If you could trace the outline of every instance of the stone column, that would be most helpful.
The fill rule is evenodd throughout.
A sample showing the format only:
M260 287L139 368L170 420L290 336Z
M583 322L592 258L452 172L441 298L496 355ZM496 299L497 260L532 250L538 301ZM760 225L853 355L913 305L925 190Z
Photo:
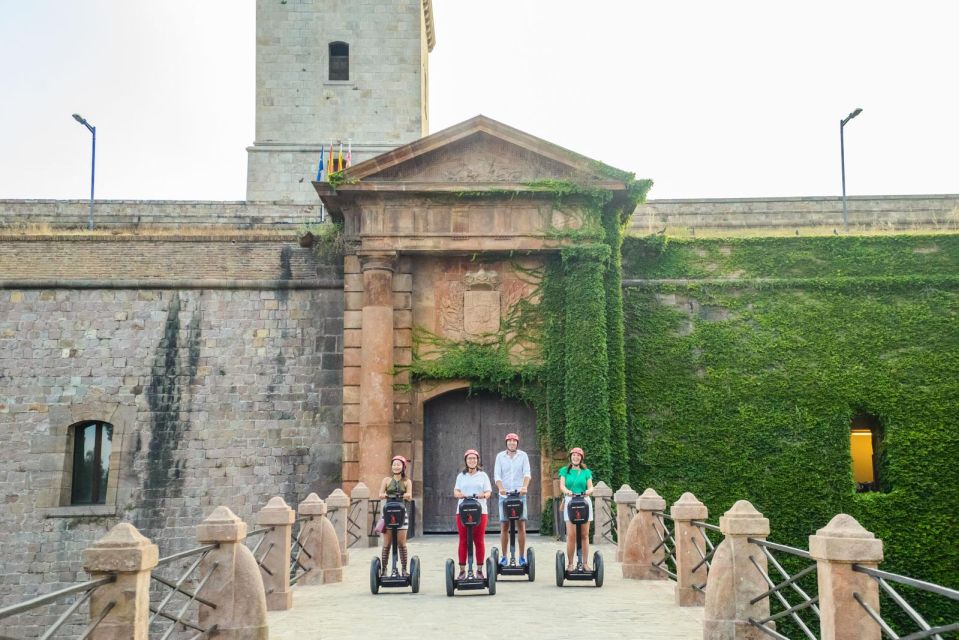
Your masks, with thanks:
M692 585L705 585L707 580L707 568L700 555L700 551L704 554L708 551L702 530L691 523L695 520L704 522L708 517L708 508L690 492L685 492L671 508L670 514L674 522L674 532L677 582L675 589L676 603L680 606L702 606L705 601L705 593L696 589ZM692 568L700 565L694 572Z
M623 550L625 546L625 537L636 509L636 502L640 495L630 488L628 484L623 484L619 490L615 492L613 499L617 506L617 546L616 561L623 562Z
M310 518L302 522L299 538L305 552L300 554L299 560L305 573L297 584L321 584L342 581L342 556L334 527L327 517L327 506L315 493L311 493L307 498L298 505L298 516Z
M358 480L368 486L378 486L379 481L389 472L393 446L393 385L394 315L392 281L396 258L394 252L377 252L360 256L363 285L363 295L360 362L360 402L358 468Z
M612 516L612 511L607 499L612 498L613 493L610 487L600 480L594 487L592 495L593 499L594 517L594 522L592 544L597 545L607 542L611 542L611 540L604 540L603 533L611 530Z
M351 502L350 510L353 511L353 505L356 505L356 528L351 531L347 530L347 547L371 547L369 533L371 527L369 522L370 490L365 483L360 482L353 489L350 494Z
M704 625L704 637L713 640L757 640L769 638L764 632L750 625L749 618L764 619L769 616L769 598L764 598L753 605L749 602L769 589L763 577L749 559L752 555L765 574L767 562L761 548L747 541L747 538L765 539L769 533L769 521L747 501L739 500L720 519L720 527L725 539L718 545L709 570L709 580L705 600ZM771 622L768 627L774 628Z
M817 562L817 571L821 632L820 640L880 640L882 634L879 626L852 596L857 592L874 611L879 612L879 587L877 581L866 574L853 571L852 564L859 564L869 568L876 568L883 559L883 543L863 527L850 515L838 514L826 525L809 538L809 553Z
M653 513L665 511L666 501L651 488L647 488L636 502L637 512L631 521L624 540L623 559L622 569L624 578L643 580L656 580L669 579L666 575L654 567L653 562L662 562L666 555L663 547L656 548L661 541L655 529L661 526Z
M96 620L111 602L115 603L110 611L93 632L91 636L92 640L147 640L149 627L150 582L151 570L157 565L159 550L130 523L119 523L91 547L82 552L84 569L94 580L110 574L116 574L116 581L97 588L91 595L89 607L91 620Z
M350 499L341 489L337 488L328 497L326 501L327 513L335 531L341 554L341 561L343 566L348 565L349 553L347 547L347 535L348 519L350 504Z
M268 610L284 610L292 608L292 596L289 567L291 554L291 544L292 525L295 519L295 513L285 502L282 497L275 496L256 514L256 523L262 527L272 527L272 531L267 532L257 551L261 565L261 575L264 585Z
M228 640L267 640L269 632L266 617L266 600L260 570L251 552L245 545L247 526L227 507L219 506L198 526L197 537L201 544L219 544L202 561L197 571L201 579L216 566L202 590L202 596L216 605L215 609L200 603L199 608L199 625L206 628L217 625L216 637Z

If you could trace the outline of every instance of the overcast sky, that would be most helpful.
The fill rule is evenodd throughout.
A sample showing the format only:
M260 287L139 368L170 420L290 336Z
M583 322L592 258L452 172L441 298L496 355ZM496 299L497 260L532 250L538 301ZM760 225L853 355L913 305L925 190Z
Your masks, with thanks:
M591 157L655 180L651 198L836 195L840 193L839 120L857 106L864 112L845 128L848 194L959 193L959 55L956 48L959 3L938 1L785 2L590 0L434 0L437 45L430 59L431 132L481 113ZM0 121L3 125L0 198L84 198L89 196L90 134L69 116L78 111L97 126L97 198L242 200L245 195L246 151L254 132L254 0L0 0Z

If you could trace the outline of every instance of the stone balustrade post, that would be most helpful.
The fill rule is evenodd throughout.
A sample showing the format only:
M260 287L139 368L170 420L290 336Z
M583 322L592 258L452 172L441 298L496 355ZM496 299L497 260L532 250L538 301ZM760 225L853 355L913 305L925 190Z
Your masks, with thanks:
M298 505L298 516L310 518L302 521L299 538L303 551L299 556L299 561L305 573L297 584L321 584L342 581L342 556L336 531L327 516L328 507L315 493L311 493L307 498Z
M709 550L702 531L692 521L705 521L708 517L708 508L690 492L686 492L671 506L670 514L674 522L674 530L676 569L677 580L675 588L676 604L680 606L703 606L705 599L705 592L695 589L693 585L705 585L707 581L707 568L701 557Z
M594 521L592 544L597 545L612 542L611 535L611 527L613 517L611 507L608 500L612 498L613 493L611 488L602 481L599 481L594 487L592 495L593 499ZM604 540L604 532L608 536Z
M768 637L764 632L750 625L749 618L764 619L769 616L769 598L764 598L753 604L749 602L769 589L763 577L750 560L752 556L765 574L767 562L761 548L749 542L748 538L765 539L769 533L769 521L747 501L739 500L720 519L720 527L725 539L717 546L708 575L708 582L705 599L704 624L704 637L713 640L760 640ZM769 628L774 628L773 623L768 623Z
M350 497L338 487L328 497L326 501L327 509L327 516L333 525L338 541L341 554L341 562L344 567L348 564L349 556L347 544L347 537L348 519L350 504Z
M654 514L665 510L667 502L652 489L648 487L636 501L637 512L631 521L624 540L622 572L624 578L643 580L656 580L669 579L666 575L655 567L653 563L661 563L665 557L664 547L660 546L660 539L656 532L660 525Z
M256 523L261 527L271 527L271 531L266 532L258 550L261 575L264 585L268 610L284 610L292 608L292 595L290 579L291 536L295 513L280 496L272 497L256 516Z
M809 553L817 561L817 573L821 631L820 640L879 640L882 636L881 628L855 599L852 594L857 593L875 612L880 610L878 582L866 574L853 571L853 563L875 569L883 559L883 542L864 528L850 515L838 514L825 526L809 537Z
M613 499L617 506L617 545L616 560L622 563L625 537L636 509L636 502L640 495L630 488L628 484L623 484L619 490L615 492Z
M354 530L347 532L348 543L347 547L370 547L370 543L369 532L371 528L370 517L370 490L363 482L359 482L353 489L350 494L351 502L350 511L353 511L353 504L357 505L355 512L356 516L355 518L356 524Z
M217 548L208 553L199 564L198 575L204 576L212 570L212 575L203 587L201 595L216 605L216 609L199 603L199 622L201 627L208 628L216 625L217 631L215 637L227 640L267 640L269 632L266 617L266 599L260 569L252 553L245 544L247 526L227 507L219 506L197 527L197 539L202 544L218 544Z
M91 620L96 620L110 603L115 604L89 637L93 640L147 640L149 627L150 581L151 572L158 562L158 549L130 523L119 523L91 547L82 552L84 569L94 580L112 574L117 577L114 582L96 588L91 595L89 607Z

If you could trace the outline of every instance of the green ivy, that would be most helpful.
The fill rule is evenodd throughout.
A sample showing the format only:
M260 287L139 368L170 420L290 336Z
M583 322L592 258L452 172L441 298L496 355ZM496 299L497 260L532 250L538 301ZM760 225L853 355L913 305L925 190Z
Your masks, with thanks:
M625 289L626 371L629 424L630 479L634 488L654 487L671 502L689 490L709 506L713 521L739 499L748 499L771 521L771 540L806 548L809 536L840 512L850 513L885 543L883 569L954 587L959 586L959 545L950 544L959 525L959 428L959 240L959 236L918 236L719 240L627 239L622 250L628 278L644 280ZM878 417L885 431L881 471L886 492L857 494L850 469L850 419L861 411ZM921 611L943 619L943 601L910 593Z

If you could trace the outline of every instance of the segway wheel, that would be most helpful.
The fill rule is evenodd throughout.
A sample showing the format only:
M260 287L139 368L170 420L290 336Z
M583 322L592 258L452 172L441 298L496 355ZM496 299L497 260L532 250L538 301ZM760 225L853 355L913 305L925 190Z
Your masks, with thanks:
M487 558L485 565L486 565L486 581L489 595L492 596L496 594L496 577L497 579L496 566L491 558Z
M370 588L373 595L377 594L379 590L380 585L381 561L379 557L375 557L371 562L370 571Z
M595 586L598 588L603 586L604 574L604 563L601 555L598 551L594 553L593 560L593 567L595 576L594 579Z
M419 593L420 577L420 562L418 556L412 556L410 563L410 581L412 593Z
M499 551L497 547L493 547L490 556L493 561L494 571L498 574L500 567L499 563L500 557Z
M455 573L455 567L453 559L448 559L445 566L446 582L446 593L448 597L452 597L454 595L455 585L454 581Z
M556 586L561 587L564 585L566 561L565 554L563 551L557 551L555 561Z
M531 548L527 548L526 553L526 562L527 560L526 570L529 582L533 582L535 579L535 561L534 550Z

